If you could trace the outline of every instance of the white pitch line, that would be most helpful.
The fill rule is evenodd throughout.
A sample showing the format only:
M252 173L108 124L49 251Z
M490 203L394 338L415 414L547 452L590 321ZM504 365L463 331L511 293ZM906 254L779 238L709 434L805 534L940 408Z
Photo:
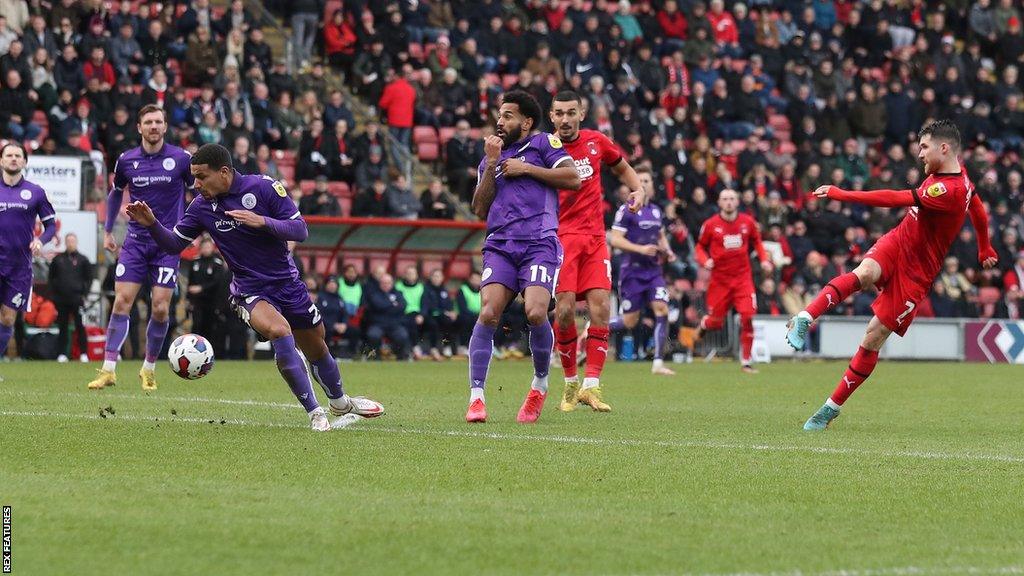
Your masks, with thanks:
M297 403L288 403L266 402L247 400L238 400L195 397L183 397L163 396L155 394L151 395L142 395L109 393L105 391L99 392L43 392L8 390L0 390L0 394L19 396L42 396L49 397L56 396L97 399L101 400L105 398L110 399L141 400L149 401L154 400L189 403L203 403L264 407L296 410L302 407Z
M616 439L550 435L512 434L450 430L432 430L409 428L396 428L372 425L365 428L347 422L346 426L359 431L412 435L475 438L503 441L528 441L583 445L680 448L687 449L746 450L769 452L802 452L831 455L848 455L954 461L974 461L1024 464L1024 456L989 454L955 453L918 451L892 451L829 447L728 443L705 441L666 441L631 439ZM208 424L211 418L204 418L121 415L110 415L108 419L145 422L158 421ZM100 415L82 414L64 414L41 412L0 411L0 416L44 417L100 420ZM224 419L225 424L260 427L265 426L283 428L308 428L304 425ZM219 423L222 418L213 418L215 423Z
M799 570L764 572L708 573L696 574L691 574L687 576L919 576L942 575L995 576L1003 576L1024 575L1024 567L1016 566L989 568L956 566L952 567L936 567L932 568L910 567L877 568L871 569L844 569L816 572Z

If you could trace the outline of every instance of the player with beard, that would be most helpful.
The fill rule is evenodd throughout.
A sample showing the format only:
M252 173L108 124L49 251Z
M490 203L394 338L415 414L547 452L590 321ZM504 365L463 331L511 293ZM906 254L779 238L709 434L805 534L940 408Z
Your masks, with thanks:
M24 179L23 174L27 159L25 148L20 144L11 142L0 148L0 167L2 171L2 181L0 185L0 359L5 357L18 312L30 310L33 275L32 268L32 257L39 254L43 246L53 238L57 230L54 210L41 187ZM34 237L37 217L42 223L44 228L39 238Z
M96 390L116 384L116 367L121 348L128 335L130 310L142 286L147 283L151 288L149 318L146 334L145 358L139 374L143 390L156 390L155 364L168 330L171 298L177 283L179 256L167 254L154 242L146 228L135 222L130 221L115 272L115 298L107 329L104 363L96 378L87 385L89 389ZM112 231L121 207L124 190L128 189L130 202L145 201L164 226L172 226L183 216L187 192L195 183L189 168L190 158L186 151L165 141L167 126L165 110L155 105L146 105L139 110L138 129L142 139L141 145L123 152L115 164L112 190L108 193L104 241L104 247L113 254L119 251Z
M496 328L505 307L519 293L523 294L529 329L534 375L530 390L517 416L519 423L536 423L547 395L549 368L553 339L548 310L562 261L562 249L558 239L558 189L580 189L580 179L572 161L557 136L533 131L541 122L541 107L532 96L522 91L512 91L505 94L498 112L495 135L487 137L484 142L485 156L478 169L478 182L472 201L473 212L487 223L487 234L483 250L483 265L480 315L470 338L470 404L466 414L466 422L486 422L484 391Z
M580 96L572 91L562 91L555 96L549 115L568 154L572 157L581 181L580 190L559 190L559 238L565 254L556 289L556 346L564 372L565 385L559 409L564 412L572 411L580 402L599 412L609 412L612 408L604 401L600 380L608 349L611 278L611 261L604 228L604 198L601 179L602 166L608 166L618 179L632 191L627 206L634 214L641 208L645 197L637 173L623 157L618 146L601 132L579 128L585 113ZM590 319L586 332L586 354L584 379L581 387L577 372L577 330L575 316L577 301L586 301Z
M963 226L965 215L969 215L977 236L979 261L984 268L992 268L999 258L990 243L988 232L988 216L959 158L961 147L960 132L950 120L938 120L923 128L919 135L919 157L928 176L917 189L903 190L849 191L826 185L813 192L818 198L860 203L878 207L904 207L909 209L900 224L877 241L857 268L830 281L805 310L790 320L786 341L795 349L802 350L809 327L817 318L858 291L875 286L880 292L871 306L874 312L861 344L840 381L824 405L805 422L804 431L823 431L839 415L841 407L849 397L871 374L877 362L880 349L893 332L903 337L916 315L918 303L928 296L933 282L953 241Z

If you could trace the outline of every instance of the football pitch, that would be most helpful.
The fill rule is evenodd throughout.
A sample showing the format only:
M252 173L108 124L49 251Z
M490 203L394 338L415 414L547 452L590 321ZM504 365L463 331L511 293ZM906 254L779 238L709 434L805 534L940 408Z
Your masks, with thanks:
M538 425L523 427L513 420L529 384L530 362L494 362L487 393L490 422L480 425L465 424L467 364L350 363L340 365L348 390L384 402L386 417L317 435L270 362L219 363L205 380L180 381L161 363L158 392L146 394L138 387L138 363L122 363L119 386L95 393L84 389L96 366L45 363L0 363L0 504L11 506L12 574L748 574L830 574L850 576L913 576L927 574L1024 574L1024 371L1008 366L882 362L827 433L805 434L800 426L824 401L846 364L782 362L762 367L760 375L742 375L735 363L679 365L676 378L653 378L646 363L609 363L604 380L611 414L556 412L562 371L552 369L552 391Z

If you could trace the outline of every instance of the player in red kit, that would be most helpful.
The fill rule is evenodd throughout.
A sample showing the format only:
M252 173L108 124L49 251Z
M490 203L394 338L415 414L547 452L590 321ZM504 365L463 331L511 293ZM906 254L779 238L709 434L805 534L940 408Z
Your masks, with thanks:
M566 151L574 160L582 185L579 191L561 190L559 194L559 239L563 247L564 255L556 289L556 347L564 370L565 386L559 409L565 412L572 411L578 403L584 403L597 411L606 412L612 409L603 401L600 379L608 348L610 310L611 264L604 228L604 196L601 184L601 168L606 165L630 190L629 209L635 211L642 206L644 196L638 176L612 141L600 132L579 129L585 113L580 96L573 91L562 91L555 96L550 112L550 118ZM581 387L577 373L577 330L575 317L576 305L579 300L586 300L591 323L587 331L585 375Z
M877 241L854 271L834 278L826 285L808 307L790 320L787 340L794 349L802 349L809 326L821 315L859 290L875 285L880 291L872 306L875 316L870 320L862 343L830 398L804 425L804 431L824 430L839 414L840 408L852 393L869 377L877 362L879 351L891 333L903 336L915 317L918 303L926 297L948 251L963 224L965 214L969 214L977 236L980 263L985 269L996 265L997 257L989 242L987 214L958 158L961 144L959 130L949 120L940 120L927 125L919 134L919 157L928 176L916 190L847 191L831 186L821 186L813 193L818 197L865 204L880 207L907 207L908 212L899 225Z
M712 272L706 296L707 312L700 322L696 339L701 338L706 331L718 330L723 328L726 315L733 307L740 316L741 322L740 338L742 370L747 373L757 373L752 364L751 352L753 341L753 317L756 312L756 292L750 261L750 253L755 250L762 269L766 275L771 272L772 267L763 246L758 224L754 218L738 211L739 198L736 191L727 189L721 192L718 201L720 212L706 220L702 226L695 252L696 262Z

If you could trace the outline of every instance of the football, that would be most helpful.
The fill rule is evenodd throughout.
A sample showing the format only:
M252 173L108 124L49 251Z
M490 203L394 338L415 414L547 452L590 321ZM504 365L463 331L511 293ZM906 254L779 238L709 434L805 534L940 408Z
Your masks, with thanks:
M168 354L171 370L181 378L191 380L202 378L209 373L213 366L214 360L214 353L211 345L204 337L194 334L186 334L175 339L169 348Z

